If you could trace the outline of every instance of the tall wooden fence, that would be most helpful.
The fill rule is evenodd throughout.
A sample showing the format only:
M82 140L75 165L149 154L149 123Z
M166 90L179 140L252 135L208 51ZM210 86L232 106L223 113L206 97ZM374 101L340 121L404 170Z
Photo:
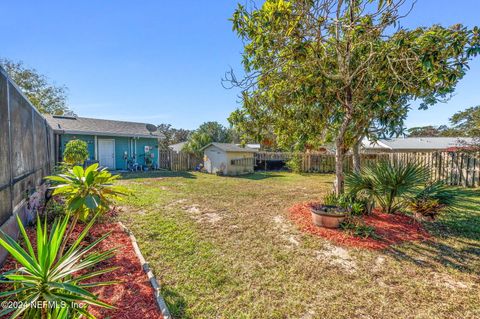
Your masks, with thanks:
M426 167L430 170L432 180L441 180L451 185L471 187L476 187L480 186L480 152L460 152L462 151L450 152L439 151L437 152L424 152L390 153L361 154L361 161L362 165L367 165L382 161L390 161L396 163L415 163ZM301 167L303 172L331 173L335 172L335 157L333 154L317 153L305 153L297 154L282 152L259 152L255 154L257 162L276 161L287 161L291 159L295 156L299 156ZM344 168L347 172L351 170L353 166L351 155L347 155Z
M174 171L184 171L195 170L199 164L203 163L203 159L188 153L181 152L177 152L170 150L160 150L159 164L160 168L169 170Z

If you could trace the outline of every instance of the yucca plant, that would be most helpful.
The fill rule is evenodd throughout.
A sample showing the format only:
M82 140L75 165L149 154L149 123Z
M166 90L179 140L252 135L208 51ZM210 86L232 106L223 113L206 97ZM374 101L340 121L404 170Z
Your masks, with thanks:
M45 177L55 185L51 187L53 190L53 196L61 196L65 201L65 205L66 211L72 214L72 221L65 237L69 238L78 220L87 221L92 214L103 213L108 211L114 199L119 199L127 193L122 187L114 186L114 182L119 178L119 175L113 175L105 169L99 169L99 164L92 164L84 170L81 166L76 166L61 174ZM62 244L65 245L67 241Z
M17 216L18 225L25 243L26 249L22 248L15 240L8 235L0 231L0 244L22 267L12 270L0 275L0 283L13 286L11 290L0 292L0 298L22 306L15 308L4 308L0 313L0 317L10 314L11 319L21 317L25 319L64 319L85 317L94 318L88 311L87 306L92 305L108 308L114 308L101 301L93 294L87 290L88 288L113 284L117 282L94 282L86 281L117 269L113 268L86 272L91 268L114 255L116 249L111 249L103 252L91 251L110 234L108 233L85 247L80 247L81 243L94 223L94 218L89 222L69 249L61 257L61 248L70 217L68 213L65 218L59 218L54 221L49 234L46 221L42 224L37 216L36 239L37 243L35 251L19 217ZM42 307L34 306L43 303Z
M409 198L415 194L415 189L428 181L429 173L427 169L421 166L411 163L393 163L389 161L382 161L372 165L364 167L359 173L351 173L346 176L345 184L348 190L354 194L360 193L369 198L374 199L386 213L393 213L402 208L407 204Z

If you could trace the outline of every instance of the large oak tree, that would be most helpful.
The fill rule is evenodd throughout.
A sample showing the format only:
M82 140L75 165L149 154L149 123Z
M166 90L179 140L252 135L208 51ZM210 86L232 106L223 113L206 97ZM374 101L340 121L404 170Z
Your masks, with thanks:
M354 149L355 167L359 166L358 145L363 137L375 138L401 133L411 100L421 99L421 108L427 108L440 100L447 99L468 68L468 60L480 52L478 28L468 29L460 25L445 27L437 25L409 30L401 27L399 21L413 7L406 5L406 0L375 1L371 0L266 0L261 7L239 5L232 18L233 28L244 43L243 62L245 77L238 79L232 71L227 74L226 80L234 86L242 87L243 107L231 115L230 120L235 126L254 126L257 134L267 131L275 133L277 143L287 148L301 149L306 145L317 145L333 141L336 149L336 193L343 193L344 163L345 155L349 150Z

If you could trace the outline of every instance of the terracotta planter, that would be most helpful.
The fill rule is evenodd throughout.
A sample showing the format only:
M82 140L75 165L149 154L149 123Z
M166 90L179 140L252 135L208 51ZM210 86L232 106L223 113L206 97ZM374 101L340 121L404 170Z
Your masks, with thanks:
M335 206L321 206L311 209L312 221L315 225L322 227L329 228L339 228L340 224L346 217L346 215L343 210Z

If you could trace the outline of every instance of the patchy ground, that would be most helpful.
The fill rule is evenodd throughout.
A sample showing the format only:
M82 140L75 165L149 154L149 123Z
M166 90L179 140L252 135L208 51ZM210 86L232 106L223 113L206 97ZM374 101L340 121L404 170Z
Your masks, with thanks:
M304 232L289 218L288 208L299 202L319 201L326 192L331 191L333 177L329 175L299 175L286 173L258 174L239 178L221 177L197 173L164 173L128 174L120 183L132 189L136 195L125 200L119 218L135 233L143 253L161 282L164 296L175 318L480 318L480 312L478 292L480 288L480 214L475 203L466 205L464 212L454 216L445 216L438 222L427 227L432 236L429 240L394 245L382 250L368 250L345 247Z

